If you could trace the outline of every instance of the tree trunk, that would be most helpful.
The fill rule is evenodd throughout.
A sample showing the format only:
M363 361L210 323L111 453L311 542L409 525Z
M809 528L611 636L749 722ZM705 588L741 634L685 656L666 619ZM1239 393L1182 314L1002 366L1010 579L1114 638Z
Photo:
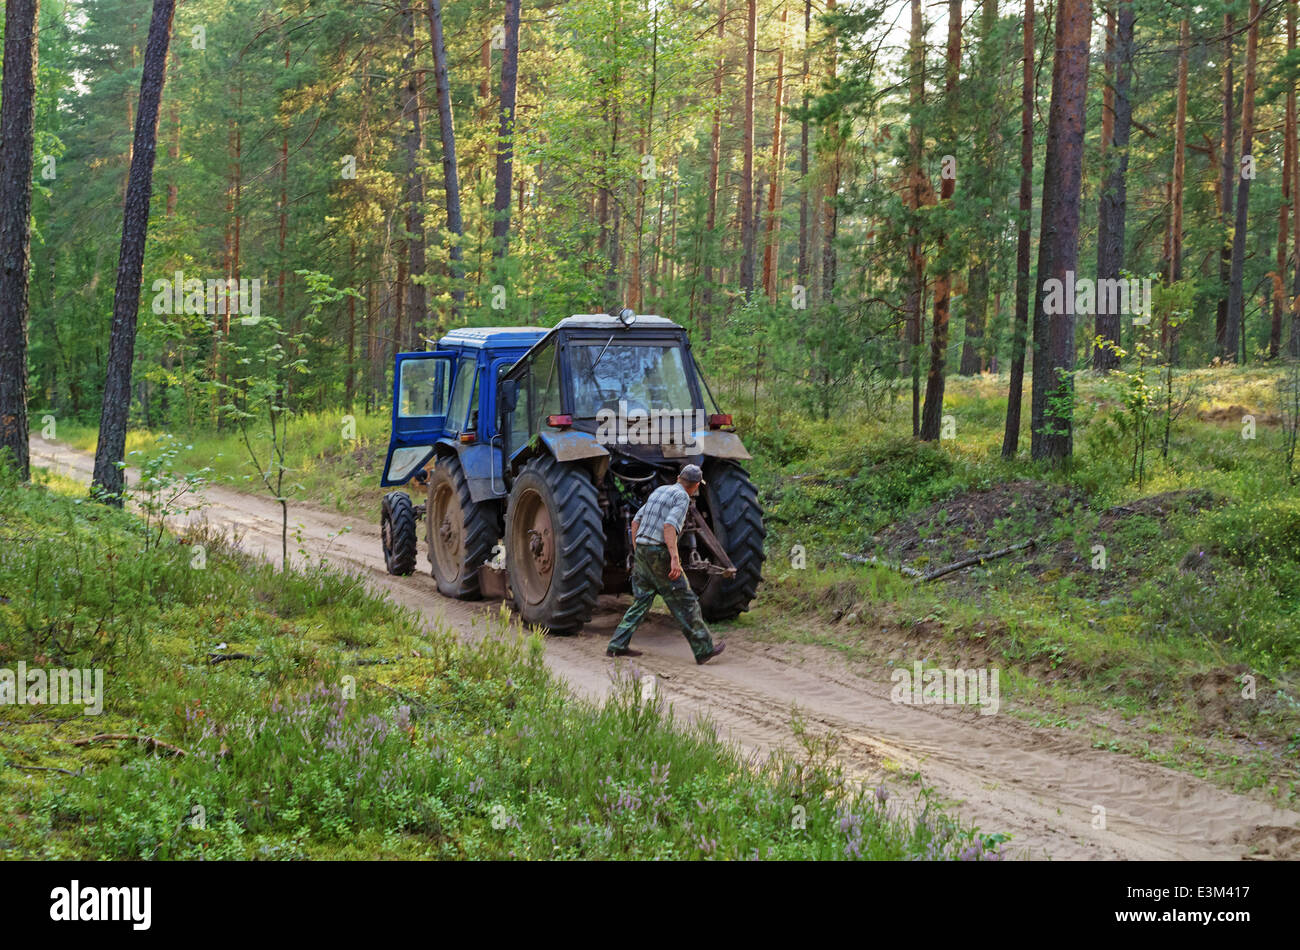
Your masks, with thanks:
M515 132L515 105L516 101L520 15L520 0L506 0L504 47L502 65L500 115L493 214L493 257L499 260L507 255L510 228L509 220L513 167L513 143Z
M922 205L921 193L924 174L922 168L924 140L923 129L918 117L924 102L924 36L921 0L911 0L910 65L911 69L909 105L909 172L911 195L911 209L915 214ZM909 268L910 282L906 304L908 332L908 351L906 366L910 368L912 380L912 435L918 438L921 424L920 377L921 317L925 283L925 266L918 225L914 224L909 229Z
M1288 354L1294 358L1300 358L1300 208L1295 208L1291 216L1293 228L1292 242L1294 249L1293 257L1296 263L1289 308L1291 314L1288 347ZM1300 144L1297 140L1297 112L1295 83L1289 83L1288 88L1288 101L1291 107L1288 137L1292 144L1291 191L1293 199L1300 198ZM1288 35L1288 51L1296 48L1296 0L1290 0L1287 13Z
M1113 46L1113 59L1108 65L1108 73L1114 77L1114 89L1109 90L1113 111L1110 147L1106 155L1106 174L1100 198L1097 262L1097 280L1118 280L1123 265L1126 220L1128 151L1132 111L1130 94L1135 13L1132 0L1121 0L1113 45L1108 39L1108 50ZM1093 356L1093 368L1105 374L1119 366L1117 348L1120 341L1121 323L1117 295L1097 294L1094 335L1110 343L1095 346ZM1116 312L1107 312L1106 303L1115 305Z
M1273 318L1270 334L1269 355L1272 360L1280 355L1284 315L1291 312L1290 299L1286 291L1288 254L1288 215L1294 212L1293 205L1295 193L1293 187L1296 159L1296 99L1294 85L1288 82L1285 101L1283 182L1282 187L1282 201L1279 213L1279 228ZM1288 56L1293 56L1295 47L1295 1L1287 3L1287 44ZM1300 244L1295 250L1300 254Z
M7 0L5 11L3 78L0 93L0 456L7 452L23 482L30 477L27 405L27 336L30 260L31 212L39 0Z
M1235 174L1233 158L1234 118L1233 98L1234 16L1230 11L1224 15L1224 33L1222 102L1223 106L1221 168L1219 204L1222 241L1220 253L1220 275L1221 289L1216 312L1216 349L1220 359L1226 356L1225 350L1232 249L1231 236Z
M952 276L950 268L946 267L936 277L930 359L919 438L925 441L939 440L946 379L946 361L949 333ZM949 0L945 87L945 130L951 143L956 140L958 84L960 70L962 13L961 0ZM940 199L950 206L955 192L956 173L941 175ZM941 234L937 253L942 257L945 240Z
M711 340L714 244L717 219L717 202L721 144L722 114L721 101L725 63L725 30L727 10L727 0L721 0L718 22L718 56L714 74L713 92L715 104L713 112L709 165L704 263L702 275L701 308L700 318L703 335L706 341Z
M1168 282L1172 284L1182 280L1183 232L1183 220L1186 153L1186 130L1190 36L1190 21L1184 18L1180 24L1180 47L1175 116L1175 151L1172 184L1168 270ZM1167 316L1163 344L1170 364L1177 362L1178 327L1169 325Z
M634 310L641 311L643 295L641 271L642 272L644 224L646 197L646 178L643 164L636 177L636 206L635 237L629 270L629 288L626 305ZM647 154L654 162L654 126L655 104L658 82L657 66L658 62L659 36L658 22L659 8L655 5L652 17L652 43L650 69L650 88L647 100L647 115L643 132L641 149L642 161Z
M810 54L811 0L805 0L804 11L804 49L802 82L803 96L803 111L801 116L800 143L800 209L798 247L797 282L806 289L810 270L809 263L809 119L808 112L810 101Z
M990 252L981 248L970 268L968 281L969 293L963 308L966 312L962 353L959 371L961 375L974 375L984 370L987 355L985 338L990 287ZM981 215L980 242L990 233L992 207L1002 199L992 191L1001 153L1000 114L981 117L988 131L983 137L983 153L980 157L978 170L980 180L974 183L981 201L986 203ZM998 0L983 0L981 12L979 60L976 68L981 81L996 83L1000 73L1000 58L1002 51L993 41L997 31L998 13Z
M833 301L836 281L837 263L836 241L838 226L838 197L841 173L841 153L843 142L838 123L832 120L826 134L827 146L825 153L829 156L823 206L822 245L822 300ZM837 80L838 44L833 32L828 38L827 81L833 85ZM826 0L826 13L833 13L836 8L836 0Z
M407 45L403 68L406 76L403 116L406 152L406 212L405 229L407 233L409 293L408 300L408 334L404 344L408 349L418 345L422 334L427 330L428 311L426 289L422 282L426 273L425 224L423 205L425 200L424 178L418 162L423 148L423 133L421 119L421 74L415 68L415 22L410 0L405 0L402 11L403 27Z
M1063 314L1047 313L1048 280L1057 280L1064 288L1068 273L1076 272L1091 8L1085 0L1060 0L1057 16L1056 49L1045 161L1037 279L1038 289L1034 320L1034 362L1032 382L1031 453L1034 459L1062 462L1072 455L1073 368L1075 363L1073 306L1062 306Z
M345 373L345 405L350 413L353 406L355 387L356 316L356 297L348 294L347 355L347 361ZM349 245L349 286L355 286L355 273L356 243L354 238Z
M763 262L763 288L770 302L775 303L777 291L777 274L779 262L779 218L782 193L783 151L784 142L782 135L784 111L784 70L786 31L788 19L788 7L783 6L781 14L781 30L778 48L776 80L774 95L773 135Z
M447 53L442 26L441 0L429 0L428 13L431 41L435 66L435 81L437 98L448 231L450 235L448 252L452 305L451 316L454 323L459 321L465 298L463 282L462 248L463 230L455 136L449 84Z
M123 464L131 387L131 376L152 183L158 120L175 0L154 0L143 68L117 273L107 370L92 483L92 488L104 501L121 507L125 480Z
M1254 171L1248 172L1244 164L1246 157L1252 155L1254 126L1255 86L1260 9L1259 0L1250 0L1242 110L1241 153L1243 164L1238 165L1238 182L1230 270L1227 318L1224 333L1223 347L1225 359L1236 359L1239 345L1243 344L1244 292L1243 285L1245 246L1248 235L1249 192Z
M739 202L741 218L742 248L740 267L740 284L747 300L753 294L756 258L756 223L754 213L754 160L755 118L754 111L757 32L757 0L747 0L746 63L744 106L743 168Z

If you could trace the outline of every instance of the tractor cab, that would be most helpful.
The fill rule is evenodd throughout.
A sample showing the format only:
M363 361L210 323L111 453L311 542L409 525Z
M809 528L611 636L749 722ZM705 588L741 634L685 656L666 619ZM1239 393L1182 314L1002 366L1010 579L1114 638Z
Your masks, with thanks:
M385 487L402 486L422 471L441 445L456 453L460 446L493 446L498 434L494 424L498 378L549 331L541 328L464 328L453 331L439 340L437 350L396 354L390 443L380 484ZM482 475L490 480L493 474L489 469Z

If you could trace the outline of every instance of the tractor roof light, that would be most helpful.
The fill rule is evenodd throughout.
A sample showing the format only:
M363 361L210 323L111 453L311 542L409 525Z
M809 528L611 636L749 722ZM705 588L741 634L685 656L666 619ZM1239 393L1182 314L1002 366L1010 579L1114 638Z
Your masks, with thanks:
M715 430L733 426L733 418L731 414L726 414L716 413L709 416L708 420L709 430Z
M566 429L572 426L573 420L571 414L553 414L547 416L547 425L552 428L561 429Z
M630 328L635 322L637 316L634 310L624 307L618 314L618 319L625 328Z

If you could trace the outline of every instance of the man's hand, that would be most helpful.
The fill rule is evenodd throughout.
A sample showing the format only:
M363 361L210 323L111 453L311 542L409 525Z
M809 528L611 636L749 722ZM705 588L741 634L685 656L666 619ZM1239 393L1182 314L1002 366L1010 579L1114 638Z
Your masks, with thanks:
M672 523L666 523L664 527L664 535L665 543L670 555L670 568L668 579L672 581L681 577L682 573L678 548L678 531Z

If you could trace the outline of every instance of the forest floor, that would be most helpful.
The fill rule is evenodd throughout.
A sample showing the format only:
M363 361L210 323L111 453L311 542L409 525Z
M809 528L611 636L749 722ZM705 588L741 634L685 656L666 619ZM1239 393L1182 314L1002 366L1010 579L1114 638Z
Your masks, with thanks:
M685 640L665 615L655 610L638 632L639 664L679 714L707 715L746 751L762 753L794 744L790 713L796 710L809 730L838 736L836 756L852 777L897 787L929 785L956 813L982 830L1011 835L1002 851L1009 857L1072 859L1300 858L1300 817L1266 781L1242 783L1236 773L1199 777L1204 756L1234 756L1232 736L1160 715L1161 698L1184 689L1180 680L1152 686L1147 711L1133 708L1132 692L1151 684L1124 685L1128 703L1111 706L1093 702L1117 664L1087 664L1073 649L1052 659L1051 651L990 649L993 640L1016 641L1015 632L991 623L982 632L904 594L890 570L868 572L879 597L866 596L860 579L828 570L779 575L753 612L715 631L729 641L726 655L704 668L693 663ZM296 499L290 506L291 560L305 565L322 557L336 567L362 575L373 589L472 638L499 604L455 602L439 596L426 573L398 579L385 573L376 519L365 519ZM913 660L1004 667L1000 715L985 716L970 708L892 702L891 666ZM545 663L582 697L607 696L616 662L604 657L604 646L625 605L620 598L602 597L594 620L578 635L546 638ZM204 489L204 508L188 518L237 537L242 549L277 562L281 548L279 506L266 497L213 485ZM93 465L89 453L34 437L32 462L85 482ZM1295 769L1285 723L1246 737L1264 771ZM1195 709L1224 706L1238 686L1234 667L1197 670L1199 688L1187 693ZM898 559L906 559L929 516L895 528L887 546ZM979 511L1008 507L1002 500L956 517L984 523ZM1225 748L1188 752L1188 742L1226 743ZM1045 545L1043 557L1066 558L1064 547ZM1258 714L1288 722L1285 709ZM1088 690L1080 689L1093 671L1099 674Z

